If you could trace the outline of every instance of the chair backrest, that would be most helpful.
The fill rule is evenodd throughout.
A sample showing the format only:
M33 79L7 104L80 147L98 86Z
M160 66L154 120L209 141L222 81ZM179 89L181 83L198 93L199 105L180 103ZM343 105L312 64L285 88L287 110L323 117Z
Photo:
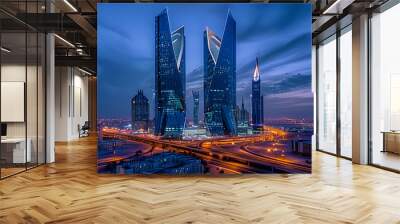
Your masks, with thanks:
M83 124L82 128L88 128L86 129L90 128L89 121L85 121L84 126Z

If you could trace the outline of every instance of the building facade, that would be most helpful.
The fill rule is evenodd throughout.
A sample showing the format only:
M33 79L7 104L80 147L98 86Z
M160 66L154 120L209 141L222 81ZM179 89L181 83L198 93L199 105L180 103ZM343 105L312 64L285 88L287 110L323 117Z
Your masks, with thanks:
M195 126L199 126L199 91L194 91L192 92L193 96L193 125Z
M136 132L141 132L143 133L148 132L149 124L149 101L147 97L143 95L143 90L138 90L138 93L132 98L131 103L131 118L132 130Z
M243 97L242 96L242 100L241 107L239 107L238 114L238 120L237 118L238 126L238 134L241 135L247 135L249 130L250 120L250 113L245 109Z
M252 121L253 131L262 131L263 123L264 123L263 114L263 97L261 94L261 85L260 72L259 67L258 58L256 58L256 64L255 69L253 74L252 85Z
M165 8L155 19L155 121L154 134L160 136L167 138L181 138L185 122L185 117L186 113L185 106L185 77L186 73L185 68L185 42L184 27L182 26L172 33L170 29L167 10Z
M214 136L231 135L237 135L237 126L235 117L236 97L236 22L229 11L228 13L222 40L211 30L207 27L204 33L204 113L207 130L208 135Z

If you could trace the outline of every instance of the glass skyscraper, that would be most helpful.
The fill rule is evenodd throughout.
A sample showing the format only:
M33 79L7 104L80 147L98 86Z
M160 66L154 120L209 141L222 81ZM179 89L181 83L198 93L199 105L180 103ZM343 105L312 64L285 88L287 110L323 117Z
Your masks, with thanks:
M237 135L237 128L235 116L236 98L236 22L229 11L228 13L222 40L210 29L207 27L204 33L204 109L205 121L207 129L207 133L212 136L231 135Z
M132 98L131 103L131 112L132 130L142 132L147 132L148 130L149 118L149 101L147 97L143 95L143 90L139 90L137 94Z
M252 118L253 130L256 131L262 131L264 121L263 118L263 97L261 94L261 86L260 73L258 61L258 58L256 58L256 64L255 69L253 74L252 87Z
M246 110L244 104L244 100L242 96L242 101L241 106L242 107L238 108L238 116L237 120L238 124L238 134L240 135L244 135L248 134L248 130L250 117L250 113Z
M193 124L194 126L198 126L199 124L199 91L192 91L193 97L193 105L194 103L193 110Z
M185 42L184 27L182 26L172 33L170 30L167 10L165 8L159 15L155 17L155 123L154 134L160 136L167 138L180 138L182 137L185 120L185 77L186 73L185 68Z

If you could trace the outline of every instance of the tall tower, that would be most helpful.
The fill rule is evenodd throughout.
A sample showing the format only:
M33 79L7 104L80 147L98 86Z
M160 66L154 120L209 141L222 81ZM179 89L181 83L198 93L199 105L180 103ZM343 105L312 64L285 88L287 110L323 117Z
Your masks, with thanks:
M198 126L199 124L199 91L192 91L193 97L193 106L194 104L193 111L193 124L194 126Z
M183 26L171 33L170 30L167 10L165 8L159 15L155 17L155 123L154 134L160 136L167 138L181 138L185 122L185 77L186 73L185 68L185 43L184 28Z
M238 134L241 135L247 135L248 131L249 119L249 113L245 108L244 103L244 99L242 95L242 101L241 106L239 110L238 128Z
M204 32L204 109L205 121L207 129L207 133L212 136L231 135L237 135L237 127L235 118L236 98L236 23L229 10L227 17L223 37L221 40L208 26Z
M242 100L240 112L240 117L239 122L243 124L247 124L248 122L248 118L245 116L247 116L246 113L247 112L244 106L244 100L242 95Z
M264 95L261 95L261 124L264 125Z
M149 101L147 97L143 95L143 90L138 90L138 92L131 100L131 114L132 130L142 132L148 132L149 116Z
M263 123L263 96L261 96L261 84L259 67L258 58L256 58L256 64L255 69L253 74L252 85L252 116L253 130L256 131L262 131Z

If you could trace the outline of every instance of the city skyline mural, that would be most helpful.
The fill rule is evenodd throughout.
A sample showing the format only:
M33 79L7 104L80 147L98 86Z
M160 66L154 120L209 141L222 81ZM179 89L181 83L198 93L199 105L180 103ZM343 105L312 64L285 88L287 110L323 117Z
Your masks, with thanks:
M313 95L311 89L311 6L307 4L252 4L99 4L98 21L98 123L99 129L98 152L98 173L151 174L230 174L253 173L311 173L311 141L313 130Z

